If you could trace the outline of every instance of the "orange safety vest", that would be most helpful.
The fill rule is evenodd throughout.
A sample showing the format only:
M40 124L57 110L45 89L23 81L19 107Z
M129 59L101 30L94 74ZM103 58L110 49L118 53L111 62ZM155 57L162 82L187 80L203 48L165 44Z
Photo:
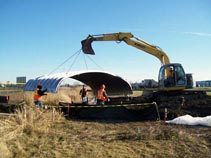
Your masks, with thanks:
M102 89L98 90L97 100L98 99L104 101L106 101L108 99L102 94L106 91L103 89Z
M42 96L38 94L38 89L39 91L38 87L34 92L34 100L41 100L42 98Z

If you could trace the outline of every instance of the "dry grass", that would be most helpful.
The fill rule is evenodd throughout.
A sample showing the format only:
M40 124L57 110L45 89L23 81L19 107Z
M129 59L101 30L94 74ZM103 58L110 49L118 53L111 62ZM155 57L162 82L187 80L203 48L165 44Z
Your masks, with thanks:
M21 155L20 157L27 155L27 151L24 151L25 142L21 139L30 139L28 140L33 142L33 137L32 140L31 140L31 136L36 138L37 139L42 138L40 146L44 146L45 145L45 141L48 141L48 135L51 131L53 125L58 122L64 120L63 114L53 109L47 111L45 110L41 110L38 108L30 108L26 108L20 109L16 111L15 115L11 115L9 118L0 120L0 133L4 133L1 136L1 140L0 157L6 157L12 155L16 155L17 153ZM9 144L11 145L6 145Z
M17 111L16 116L11 117L0 121L0 132L5 134L1 135L0 152L0 157L14 157L18 158L27 157L35 157L40 158L44 157L55 158L65 157L82 158L102 158L106 157L113 158L129 158L152 157L160 158L171 157L190 157L194 158L205 157L210 157L211 153L211 134L209 128L201 127L173 126L167 125L162 122L119 122L115 121L111 122L104 121L66 120L61 113L52 109L50 110L42 110L29 108L27 109Z
M135 96L140 96L144 93L142 91L137 90L133 91L133 92L132 96L137 97Z
M32 104L32 93L25 95L25 99L28 98L28 103L25 108L17 111L15 116L11 116L5 119L0 119L0 158L9 158L13 157L18 158L29 157L44 158L59 158L63 157L72 158L140 158L144 157L149 158L153 157L158 158L174 157L175 158L187 157L198 158L211 157L211 135L210 128L202 127L174 126L168 125L161 121L130 122L110 120L83 120L65 119L62 113L53 109L45 110L41 110L37 108L31 108L28 105ZM67 99L70 99L75 101L80 100L79 92L79 88L75 90L63 88L59 90L59 94L48 94L47 98L44 98L45 103L52 104L54 105L60 101Z
M0 133L4 133L4 134L1 139L5 139L9 140L14 138L21 134L25 133L30 134L37 130L41 132L43 132L40 130L49 130L49 129L54 123L55 122L65 118L61 116L61 114L54 109L52 109L49 111L41 110L38 108L32 108L24 107L26 108L18 109L15 113L15 115L13 115L9 116L9 118L1 122L0 123ZM43 131L44 133L47 131Z
M0 90L0 95L5 96L9 96L10 97L9 100L9 104L14 104L22 102L24 99L23 90L21 89L15 89L13 90Z
M61 102L81 102L81 99L79 94L81 87L82 86L78 86L74 87L60 87L58 91L58 93L48 93L47 96L43 96L43 100L44 104L51 105L58 105L60 101ZM27 104L28 105L33 106L33 92L25 92L24 95L24 99ZM92 92L88 92L88 97L93 97L93 93Z

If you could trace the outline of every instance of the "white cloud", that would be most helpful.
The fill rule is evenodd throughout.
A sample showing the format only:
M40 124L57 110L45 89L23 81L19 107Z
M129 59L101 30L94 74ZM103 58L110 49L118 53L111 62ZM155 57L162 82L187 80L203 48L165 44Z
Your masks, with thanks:
M206 33L196 32L183 32L183 33L192 35L201 36L211 37L211 34L210 33Z

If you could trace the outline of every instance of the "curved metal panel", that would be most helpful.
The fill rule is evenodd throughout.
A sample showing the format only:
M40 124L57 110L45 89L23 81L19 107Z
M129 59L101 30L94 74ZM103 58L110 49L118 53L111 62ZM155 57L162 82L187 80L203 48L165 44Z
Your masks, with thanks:
M118 76L108 72L102 71L73 71L75 72L71 72L67 73L67 72L41 76L34 79L30 79L26 84L24 88L24 91L33 91L35 90L38 83L42 83L43 89L47 89L47 91L53 93L57 93L58 89L58 88L63 80L67 78L72 78L84 83L92 88L92 90L96 93L102 83L106 85L107 93L111 95L112 94L116 95L117 94L130 94L132 93L132 89L130 84L125 80Z

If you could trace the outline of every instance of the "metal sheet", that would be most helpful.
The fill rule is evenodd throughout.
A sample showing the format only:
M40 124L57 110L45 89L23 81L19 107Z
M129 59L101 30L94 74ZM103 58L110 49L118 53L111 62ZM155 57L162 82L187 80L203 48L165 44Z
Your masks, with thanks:
M132 89L130 84L125 80L118 76L109 72L103 71L93 71L89 70L91 71L82 71L66 72L48 75L44 75L36 78L34 79L30 79L26 84L24 88L24 91L34 91L38 83L42 83L43 89L47 88L48 92L55 93L57 93L59 87L62 81L67 78L72 78L84 83L92 88L92 89L95 93L99 88L101 84L105 84L106 86L107 93L116 95L117 94L130 94L132 93Z

